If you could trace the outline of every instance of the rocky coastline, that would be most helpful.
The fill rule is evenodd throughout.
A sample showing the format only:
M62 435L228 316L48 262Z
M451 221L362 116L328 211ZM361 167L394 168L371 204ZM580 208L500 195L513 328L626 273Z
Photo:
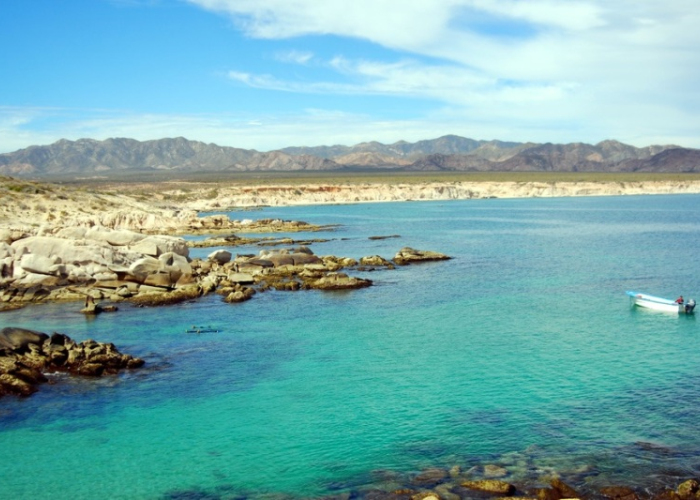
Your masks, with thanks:
M488 464L475 465L465 469L458 465L447 468L434 467L411 473L404 473L386 470L372 471L373 483L355 486L348 491L323 497L324 500L456 500L470 499L557 500L696 500L700 495L700 483L694 479L688 479L670 486L664 486L650 489L616 485L600 486L573 485L568 480L562 479L554 470L541 470L541 477L529 479L514 478L508 465ZM235 487L222 487L220 492L217 488L210 490L179 490L170 492L164 497L170 499L187 498L218 499L256 497L249 492L238 492L234 497ZM572 475L571 479L575 481L592 472L588 467ZM279 492L280 498L295 498Z
M224 248L215 249L204 259L190 259L189 250L192 246L222 247L235 246L237 233L274 232L310 232L333 229L297 221L232 219L224 215L199 216L201 211L272 205L514 197L700 193L700 182L626 183L444 183L393 185L278 186L274 188L236 187L219 188L215 196L174 204L178 190L162 192L148 202L122 194L93 194L64 187L2 179L0 185L0 310L49 301L71 301L79 304L87 315L116 309L116 304L129 303L142 307L163 306L218 292L226 303L240 303L268 290L288 291L357 289L372 286L372 280L351 275L353 271L392 270L397 266L450 259L448 255L403 246L391 259L375 255L357 260L338 256L317 256L300 241L282 241L276 250L263 250L255 255L234 255ZM435 468L411 475L391 475L382 486L333 496L339 500L359 498L406 500L515 497L560 500L566 498L607 498L613 500L700 500L700 487L694 479L679 481L674 488L651 492L627 487L607 486L578 491L554 475L539 485L508 480L508 469L500 464L467 471ZM108 375L143 366L143 360L119 353L115 346L89 340L79 343L62 334L49 335L11 326L0 331L0 395L28 396L49 380L45 373L59 371L82 376ZM188 233L219 237L204 244L193 244L180 236ZM276 244L274 239L255 242ZM187 194L197 199L197 192Z
M257 254L235 255L223 248L215 249L206 259L190 259L188 242L181 237L146 235L132 231L94 227L90 228L62 228L51 235L31 236L10 232L0 233L0 310L24 304L57 301L84 301L83 313L90 314L115 310L117 306L99 304L104 300L112 304L128 301L140 306L166 305L193 299L215 291L225 296L225 302L239 302L250 299L257 292L271 289L296 291L309 289L328 290L355 289L371 286L371 280L350 276L342 271L357 270L392 269L396 266L428 261L447 260L448 256L436 252L405 247L398 251L392 261L379 256L367 256L358 260L335 256L317 256L306 246L261 251ZM304 223L287 223L293 227L310 227Z
M248 217L236 221L219 214L200 217L207 212L245 210L263 206L278 206L415 201L437 201L498 198L694 194L700 193L700 180L581 181L481 182L458 181L446 182L423 181L413 182L311 182L307 184L265 184L166 182L147 184L104 184L99 192L57 184L35 182L0 176L0 229L35 235L60 228L91 227L99 226L114 229L126 229L146 234L165 234L169 235L307 231L320 230L312 227L294 227L294 222L258 220Z
M199 211L220 210L233 207L277 206L415 201L439 201L473 199L551 197L677 194L700 194L700 181L686 181L595 182L558 181L554 182L477 182L457 181L453 182L377 183L344 183L303 185L223 186L217 188L215 196L203 187L193 187L186 189L174 187L160 194L165 199L176 199L183 198L191 200L187 206Z
M54 333L50 336L46 333L15 327L0 328L0 397L8 395L28 396L36 392L41 384L50 382L46 375L50 373L62 372L80 376L95 377L106 375L115 375L123 370L139 368L145 364L144 360L122 353L111 343L100 343L93 340L88 340L78 343L66 335L59 333Z

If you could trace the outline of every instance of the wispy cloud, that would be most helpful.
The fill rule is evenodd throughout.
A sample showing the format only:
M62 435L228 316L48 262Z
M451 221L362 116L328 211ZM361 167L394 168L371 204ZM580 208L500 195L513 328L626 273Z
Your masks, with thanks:
M270 75L257 75L234 71L228 73L229 78L249 86L262 89L304 93L399 96L434 100L445 104L471 107L484 102L492 105L496 103L509 104L531 102L550 102L563 99L576 88L573 84L563 83L501 81L458 65L428 65L412 60L405 60L393 63L360 60L354 61L338 56L324 64L348 78L346 82L280 80Z
M334 110L312 108L288 115L215 114L199 115L171 114L138 114L126 111L82 110L81 119L75 119L74 110L5 108L0 107L0 153L10 152L35 144L49 144L62 139L76 140L82 138L102 140L112 137L127 137L139 140L152 140L183 135L184 129L188 139L266 151L292 145L318 145L313 138L321 136L330 143L357 143L366 140L368 136L380 141L393 142L401 139L416 140L436 135L435 124L428 126L422 121L379 121L367 115ZM66 120L60 127L42 129L42 122L48 119L55 121ZM233 136L237 144L230 144ZM343 127L337 127L337 123L343 123Z
M304 65L308 64L314 57L313 52L292 50L287 50L289 51L279 52L275 54L276 59L281 62L297 64Z
M666 0L604 2L600 0L559 1L553 0L437 0L433 2L397 0L357 0L349 4L341 0L295 0L188 0L204 8L231 16L250 37L277 39L326 34L363 39L383 47L402 51L394 61L350 58L342 54L324 63L342 77L340 81L297 81L272 75L248 75L237 80L257 87L291 92L384 95L429 99L460 110L471 119L488 116L509 117L517 122L529 115L532 128L565 122L587 134L596 127L603 136L623 136L626 129L639 131L651 122L659 130L679 130L679 118L688 137L699 124L700 104L696 90L700 75L700 29L700 13L693 0Z
M391 143L401 140L416 141L448 134L456 134L477 139L493 139L544 142L571 142L572 129L579 140L593 143L603 139L594 131L576 129L579 125L560 121L560 116L545 114L534 125L528 118L528 108L489 112L477 106L471 113L447 105L421 117L405 119L379 119L369 114L353 113L336 109L311 108L288 114L172 114L135 113L127 111L81 110L79 118L73 110L0 108L0 154L39 144L49 144L61 139L77 140L84 137L102 140L112 137L126 137L141 140L152 140L183 135L192 140L265 151L289 146L331 144L351 145L369 140ZM669 143L700 147L697 137L688 135L683 127L658 129L653 123L645 123L632 131L620 130L614 137L625 142L640 146ZM678 124L687 118L679 113L675 118ZM653 113L655 109L644 109L640 114ZM46 121L52 122L53 126L45 126ZM607 117L608 121L615 122L615 118ZM502 113L507 113L507 120L503 119Z
M421 139L451 133L477 138L546 142L596 141L613 138L641 146L660 142L700 147L700 94L696 91L700 77L700 11L695 0L566 0L353 0L185 0L191 5L231 20L232 40L244 33L245 56L215 61L216 72L235 84L224 86L232 94L216 94L222 104L230 96L234 104L242 87L265 90L269 93L246 91L245 96L273 96L274 104L260 106L268 111L280 102L283 111L209 114L162 113L10 107L0 108L0 149L6 151L62 138L127 136L142 139L181 135L196 139L262 150L296 144L351 143L374 139L386 142ZM388 119L390 113L376 114L365 104L365 115L352 109L355 103L379 102L378 95L387 108L401 108L410 119ZM157 0L113 0L156 6Z

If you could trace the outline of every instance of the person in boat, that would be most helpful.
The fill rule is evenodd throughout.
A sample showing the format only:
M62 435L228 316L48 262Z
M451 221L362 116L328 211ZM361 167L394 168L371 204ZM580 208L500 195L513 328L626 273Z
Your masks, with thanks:
M682 304L684 303L684 299L682 295L678 297L675 302L678 304Z

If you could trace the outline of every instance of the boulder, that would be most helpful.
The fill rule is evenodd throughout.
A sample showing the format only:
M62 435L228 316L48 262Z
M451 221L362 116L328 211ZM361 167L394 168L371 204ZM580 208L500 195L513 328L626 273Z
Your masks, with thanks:
M168 272L173 285L187 281L187 282L191 281L192 271L192 266L186 257L173 252L165 252L158 257L158 259L161 263L164 271ZM188 278L183 281L183 277Z
M254 279L252 275L247 273L243 273L239 272L237 273L229 273L227 277L228 281L235 284L250 284L254 283Z
M294 259L291 255L284 253L277 253L275 254L271 254L265 257L265 259L273 263L274 267L291 266L295 265Z
M5 327L0 332L0 349L5 348L20 353L28 351L30 344L34 344L39 345L49 338L47 334L44 333L17 327Z
M600 489L601 494L606 497L615 500L638 500L639 498L635 491L628 487L620 486L611 486Z
M146 256L157 257L160 255L160 250L156 242L152 240L148 241L140 241L128 248L132 251Z
M168 288L173 288L177 282L181 274L176 273L172 274L165 270L160 270L153 273L148 274L143 281L143 284L155 287Z
M298 252L290 255L294 261L294 265L322 264L324 262L320 258L312 254L307 253L303 252Z
M485 492L496 495L510 496L514 494L515 488L512 484L502 481L494 479L484 479L482 480L467 481L462 483L462 486L469 489Z
M550 483L551 487L559 493L559 497L568 499L577 498L581 498L581 496L575 489L558 478L554 478Z
M138 244L148 245L152 244L155 245L157 253L155 256L159 256L165 253L171 252L184 257L189 257L189 248L186 241L182 238L162 235L150 235L141 240ZM137 252L138 247L136 247Z
M500 466L491 464L484 465L484 477L489 478L500 478L506 476L508 473L506 469Z
M240 289L230 292L224 299L225 302L230 303L239 303L251 299L255 293L255 291L249 288L245 287L241 287Z
M678 486L676 491L681 500L692 500L700 498L700 484L696 479L691 479L682 483Z
M319 279L311 280L307 281L306 283L310 288L322 290L343 290L364 288L372 285L372 281L370 280L353 277L351 277L344 273L332 272Z
M436 468L432 468L423 471L413 478L412 483L423 487L428 486L433 486L438 484L444 481L448 476L447 470Z
M207 256L207 260L215 262L221 265L225 264L231 261L232 257L232 253L224 249L220 249L213 252Z
M156 258L148 256L141 257L129 266L128 270L129 276L138 282L143 283L147 279L149 275L157 273L162 270L162 263Z
M147 285L140 286L140 293L129 300L139 306L148 307L161 306L175 304L200 297L206 290L201 286L188 286L170 291L165 291L161 288L152 287Z
M452 258L447 255L432 251L417 250L409 247L404 247L396 254L393 260L398 265L405 265L422 262L446 260Z
M270 268L274 267L274 263L268 259L256 258L251 258L238 265L241 267L246 267L250 266L262 268Z
M48 275L54 275L57 269L57 265L61 260L56 256L49 257L38 254L23 254L18 265L25 271L29 273Z
M378 267L380 266L390 268L394 267L393 263L378 255L372 256L366 256L361 258L359 262L360 266L374 266Z

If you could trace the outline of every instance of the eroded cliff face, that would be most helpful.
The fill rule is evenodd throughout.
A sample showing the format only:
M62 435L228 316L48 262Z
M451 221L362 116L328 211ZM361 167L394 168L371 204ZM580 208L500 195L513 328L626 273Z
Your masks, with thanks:
M660 194L677 194L700 193L700 181L643 181L635 182L471 182L384 184L340 184L297 186L293 185L231 187L219 189L217 197L207 199L201 198L187 204L189 208L201 211L241 207L264 206L283 206L292 205L344 203L450 200L481 198L512 198ZM191 197L196 198L196 193L190 193Z

